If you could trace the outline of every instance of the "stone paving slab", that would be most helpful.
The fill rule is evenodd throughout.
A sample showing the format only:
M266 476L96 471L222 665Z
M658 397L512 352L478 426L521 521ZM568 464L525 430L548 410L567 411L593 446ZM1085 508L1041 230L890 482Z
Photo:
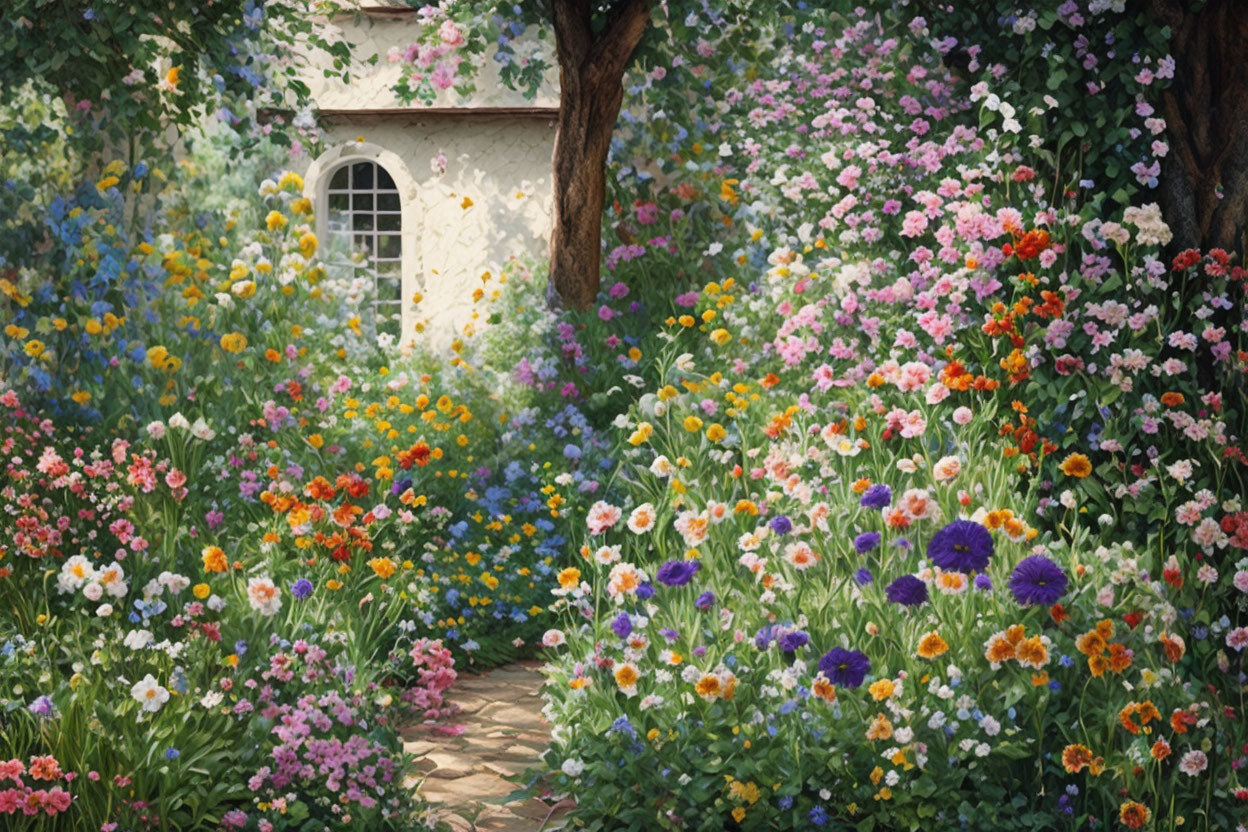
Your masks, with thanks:
M459 832L544 832L561 828L566 808L540 800L502 802L518 787L506 778L539 766L549 740L549 726L542 720L540 689L543 679L540 662L526 660L479 674L460 674L447 699L461 710L451 719L444 735L415 725L405 733L405 750L420 757L418 768L425 776L418 788L425 799L440 806L441 817Z

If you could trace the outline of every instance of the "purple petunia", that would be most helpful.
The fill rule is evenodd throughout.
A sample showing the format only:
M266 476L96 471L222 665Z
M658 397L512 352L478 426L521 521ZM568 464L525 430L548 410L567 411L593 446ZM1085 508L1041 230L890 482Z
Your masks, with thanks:
M879 532L866 532L856 536L853 542L856 550L859 554L864 554L872 550L878 546L882 537Z
M703 611L711 609L714 605L716 601L716 597L713 592L707 591L698 596L696 600L695 605L698 609Z
M301 600L308 598L313 593L314 587L311 581L306 578L300 578L293 583L290 588L291 595L295 598Z
M987 567L994 550L993 540L988 530L978 523L968 520L955 520L937 532L929 542L927 550L928 558L937 566L944 570L963 572L982 571Z
M627 612L622 612L611 622L611 629L621 639L627 638L632 632L632 625L631 618Z
M656 574L656 578L660 583L672 587L679 587L688 584L701 568L701 562L694 560L670 560L660 566Z
M818 665L819 670L835 685L850 688L860 687L871 668L871 662L864 653L835 646L821 658Z
M863 494L860 500L860 505L865 508L882 509L890 505L892 493L888 485L881 484L877 484L869 487Z
M809 641L809 636L804 631L798 630L793 630L783 633L778 640L778 645L781 650L785 652L793 652L806 645Z
M874 578L871 572L865 568L860 568L855 574L854 578L859 585L865 586L873 582Z
M981 573L976 576L973 582L975 588L982 591L991 591L993 587L992 579L985 573Z
M927 585L920 579L912 575L905 575L898 578L888 585L885 590L886 597L891 601L906 606L918 606L928 601L928 592Z
M1019 562L1012 574L1009 586L1016 601L1022 605L1034 605L1049 606L1057 602L1065 592L1068 584L1068 578L1064 572L1056 563L1041 555L1032 555Z
M768 523L772 531L779 535L784 535L789 533L792 528L792 522L786 515L778 515Z

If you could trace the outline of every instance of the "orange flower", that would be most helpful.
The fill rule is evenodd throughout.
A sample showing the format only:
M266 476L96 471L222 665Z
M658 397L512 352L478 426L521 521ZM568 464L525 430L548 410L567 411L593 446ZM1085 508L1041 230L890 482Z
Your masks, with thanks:
M1021 642L1016 648L1016 655L1019 662L1025 665L1030 665L1037 669L1042 668L1049 660L1048 650L1040 636L1034 636Z
M1176 663L1182 659L1185 653L1185 643L1183 639L1175 634L1163 633L1160 638L1162 644L1167 658L1171 663Z
M1109 660L1102 655L1097 655L1088 658L1089 669L1094 677L1101 677L1109 668Z
M1003 635L998 633L992 636L989 640L986 645L985 657L991 662L998 665L1015 657L1014 645L1009 642Z
M1156 741L1150 749L1151 756L1156 760L1161 761L1171 755L1171 745L1163 738Z
M1065 458L1060 465L1060 469L1065 475L1077 478L1087 478L1092 472L1092 467L1088 457L1080 453L1072 453Z
M203 549L202 554L203 565L206 572L224 573L228 567L226 555L221 548L214 546L208 546Z
M1050 615L1054 622L1060 624L1064 622L1070 618L1070 614L1066 612L1064 606L1060 603L1054 603L1050 609Z
M812 689L813 693L825 701L830 703L835 701L837 696L835 687L827 677L821 671L815 678L812 684Z
M1185 399L1182 393L1174 392L1165 392L1160 398L1161 404L1167 407L1175 407L1184 403Z
M1072 744L1066 746L1062 753L1062 763L1067 773L1074 774L1080 772L1091 764L1093 757L1091 750L1082 744Z
M1120 809L1120 819L1123 825L1131 829L1141 829L1147 824L1150 818L1150 810L1142 804L1132 801L1128 801L1121 804Z
M1091 658L1102 654L1106 648L1106 643L1104 637L1096 630L1092 630L1077 637L1075 645L1078 651Z
M937 632L931 631L924 636L920 641L917 651L917 655L922 658L931 659L938 657L948 651L949 646Z

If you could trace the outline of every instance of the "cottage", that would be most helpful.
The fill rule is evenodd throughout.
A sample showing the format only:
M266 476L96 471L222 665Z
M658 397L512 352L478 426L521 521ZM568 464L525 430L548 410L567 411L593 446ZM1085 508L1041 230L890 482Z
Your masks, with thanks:
M358 266L377 286L373 312L379 330L399 334L401 343L409 343L418 331L445 337L470 319L475 289L513 257L538 257L545 252L551 224L551 161L559 94L549 80L532 100L503 86L490 59L478 72L476 93L466 99L448 89L430 106L404 106L392 91L402 72L411 67L387 58L394 49L403 50L416 39L414 8L366 4L358 12L327 21L328 36L345 39L354 47L349 84L309 73L306 79L325 137L324 149L304 170L305 193L315 203L319 235L330 250L350 248L364 255Z

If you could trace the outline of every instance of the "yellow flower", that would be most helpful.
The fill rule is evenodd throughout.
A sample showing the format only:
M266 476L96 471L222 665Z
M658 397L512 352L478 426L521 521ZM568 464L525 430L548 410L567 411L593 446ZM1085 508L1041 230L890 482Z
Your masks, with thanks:
M713 442L721 442L726 436L726 430L720 423L714 423L707 428L706 433L707 439Z
M880 701L890 698L895 692L895 684L889 679L880 679L870 685L869 690L875 701Z
M117 185L120 181L117 176L106 176L98 181L96 186L99 191L103 192Z
M46 348L43 342L37 339L33 339L27 342L24 349L27 355L33 358L37 358L44 353Z
M220 338L219 343L222 349L231 353L238 353L247 347L247 339L242 333L237 332L223 334Z
M210 595L211 591L210 586L206 583L199 583L194 586L192 590L194 597L201 600L205 599Z
M643 422L638 425L636 430L629 436L628 441L632 446L638 446L648 441L653 432L653 426L647 422Z
M695 416L691 415L686 417L683 423L685 430L691 433L695 433L701 430L703 423L701 419Z
M303 190L304 183L300 175L292 171L286 171L280 178L278 184L278 188L282 190L288 189L299 192Z
M1063 460L1060 466L1061 471L1068 476L1079 478L1085 478L1092 473L1092 467L1088 457L1080 453L1072 453Z
M924 636L920 641L917 651L917 655L922 658L929 659L935 658L947 652L949 648L947 643L943 639L937 632L931 631Z
M287 219L280 211L272 210L266 217L266 225L269 231L275 231L283 227L287 224Z
M716 328L710 335L711 340L717 344L722 346L730 342L732 337L729 331L723 328Z
M580 570L574 567L569 567L562 570L558 576L558 581L561 587L565 589L569 589L577 586L580 580L581 574Z
M220 547L214 546L208 546L203 549L202 554L203 565L206 572L224 573L227 568L227 559L225 553Z
M397 570L396 564L389 558L378 557L372 559L367 563L376 575L384 580L389 579Z
M300 237L299 242L300 253L306 258L311 258L316 252L318 248L318 240L315 234L311 232L307 232Z
M92 394L87 391L78 391L71 395L72 400L81 405L88 403L92 398Z

